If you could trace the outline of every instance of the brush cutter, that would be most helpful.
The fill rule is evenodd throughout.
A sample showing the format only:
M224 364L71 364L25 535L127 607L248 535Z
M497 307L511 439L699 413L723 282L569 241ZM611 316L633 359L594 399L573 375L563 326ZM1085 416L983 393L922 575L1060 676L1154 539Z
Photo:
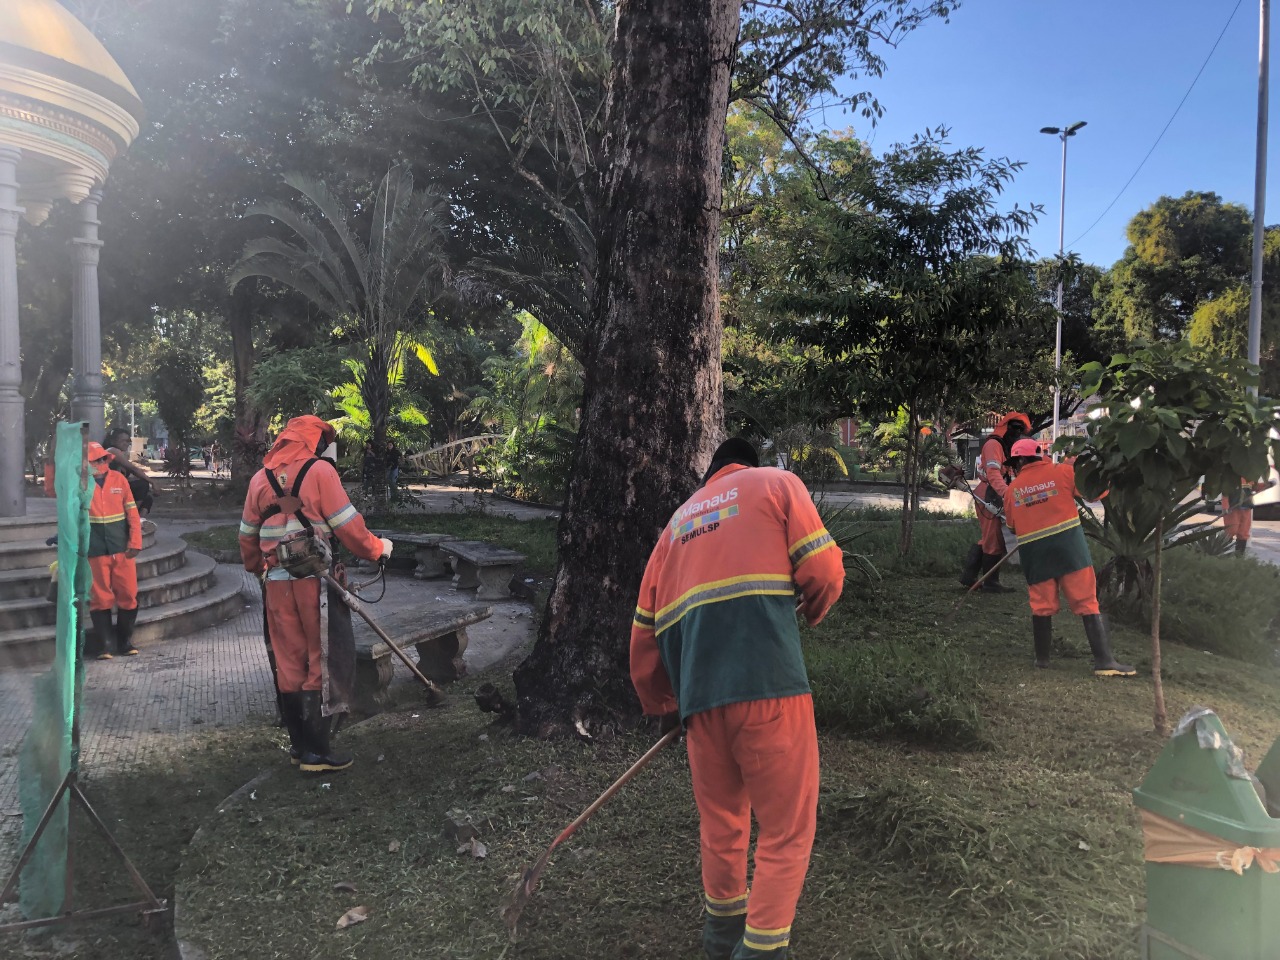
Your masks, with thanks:
M430 703L434 705L443 702L445 698L444 690L424 675L418 667L376 622L357 598L327 570L321 570L320 574L333 589L337 591L344 604L361 617L426 687L430 695Z
M502 917L510 935L514 939L519 918L524 908L532 898L541 874L545 869L554 850L568 838L642 769L665 747L677 739L682 731L678 723L641 757L555 838L551 844L533 864L525 869L518 884L503 907Z

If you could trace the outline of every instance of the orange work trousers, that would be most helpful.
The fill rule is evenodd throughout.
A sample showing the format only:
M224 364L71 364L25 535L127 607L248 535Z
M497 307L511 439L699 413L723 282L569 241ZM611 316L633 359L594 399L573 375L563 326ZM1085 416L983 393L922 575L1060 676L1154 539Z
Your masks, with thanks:
M687 721L687 743L694 793L700 816L702 872L707 913L716 916L746 915L745 945L763 950L786 948L809 861L815 833L819 777L819 759L811 695L734 703L692 715ZM753 811L758 824L753 888L748 898L748 852Z
M1003 556L1006 551L1002 530L1002 522L1000 518L991 514L985 507L979 504L975 504L975 508L979 522L981 533L980 542L983 553L988 555Z
M94 611L109 610L114 606L122 610L130 610L138 607L137 590L136 561L120 553L88 558L92 574L89 609Z
M1060 610L1059 591L1066 596L1070 610L1080 616L1100 613L1096 592L1096 578L1094 568L1091 566L1068 573L1061 577L1028 585L1032 614L1036 616L1052 616Z
M315 577L299 579L266 581L265 612L268 621L270 644L276 660L277 687L282 693L321 690L320 579Z
M1222 496L1223 524L1225 535L1234 540L1248 540L1251 534L1253 514L1252 507L1240 508L1231 509L1228 498Z

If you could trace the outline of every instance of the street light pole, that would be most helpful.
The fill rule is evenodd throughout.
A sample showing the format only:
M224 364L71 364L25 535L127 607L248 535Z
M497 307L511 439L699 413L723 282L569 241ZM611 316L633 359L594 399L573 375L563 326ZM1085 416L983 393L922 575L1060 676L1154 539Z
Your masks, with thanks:
M1263 278L1263 252L1265 228L1265 202L1267 159L1269 43L1269 0L1260 0L1260 26L1255 190L1251 290L1247 348L1249 362L1256 365L1260 363L1260 338ZM1256 396L1256 387L1250 391Z
M1058 136L1062 144L1060 195L1059 250L1059 275L1056 294L1057 317L1055 339L1055 376L1053 416L1051 431L1051 442L1056 442L1058 436L1061 392L1060 388L1063 318L1064 286L1062 274L1064 258L1065 200L1067 147L1067 140L1088 124L1084 121L1079 121L1061 128L1055 127L1043 127L1040 132Z

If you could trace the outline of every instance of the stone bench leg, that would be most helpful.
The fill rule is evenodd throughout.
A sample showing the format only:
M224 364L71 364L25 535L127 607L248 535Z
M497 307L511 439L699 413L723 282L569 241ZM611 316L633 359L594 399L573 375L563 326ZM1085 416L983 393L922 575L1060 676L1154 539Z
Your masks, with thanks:
M417 579L435 579L450 576L452 572L448 555L444 554L438 547L416 547L415 552L416 568L413 575Z
M510 598L509 585L515 569L511 566L504 565L479 568L478 575L478 587L476 595L476 600L502 600Z
M460 558L454 557L453 562L454 575L452 583L454 588L460 590L473 589L480 586L480 568L474 564Z
M455 631L440 637L418 643L416 647L418 655L418 666L429 679L441 683L449 683L466 676L467 670L463 655L468 645L468 637L465 628L461 627Z
M393 674L393 666L390 655L375 659L356 659L355 707L360 712L369 715L374 715L382 712L386 701L386 696Z

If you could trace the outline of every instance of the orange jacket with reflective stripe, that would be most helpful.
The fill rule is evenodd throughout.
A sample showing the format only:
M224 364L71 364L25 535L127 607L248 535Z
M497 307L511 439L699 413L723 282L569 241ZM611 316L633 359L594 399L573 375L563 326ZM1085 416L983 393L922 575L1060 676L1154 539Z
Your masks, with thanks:
M825 528L802 481L784 470L730 465L717 472L669 519L648 561L633 622L631 641L631 675L645 712L657 716L678 709L683 717L729 703L809 693L796 618L796 594L800 595L800 611L811 625L820 621L841 593L844 577L842 553Z
M120 554L127 549L140 550L142 546L141 520L125 475L109 469L101 478L91 475L90 480L93 491L89 512L90 538L87 556L93 557Z

